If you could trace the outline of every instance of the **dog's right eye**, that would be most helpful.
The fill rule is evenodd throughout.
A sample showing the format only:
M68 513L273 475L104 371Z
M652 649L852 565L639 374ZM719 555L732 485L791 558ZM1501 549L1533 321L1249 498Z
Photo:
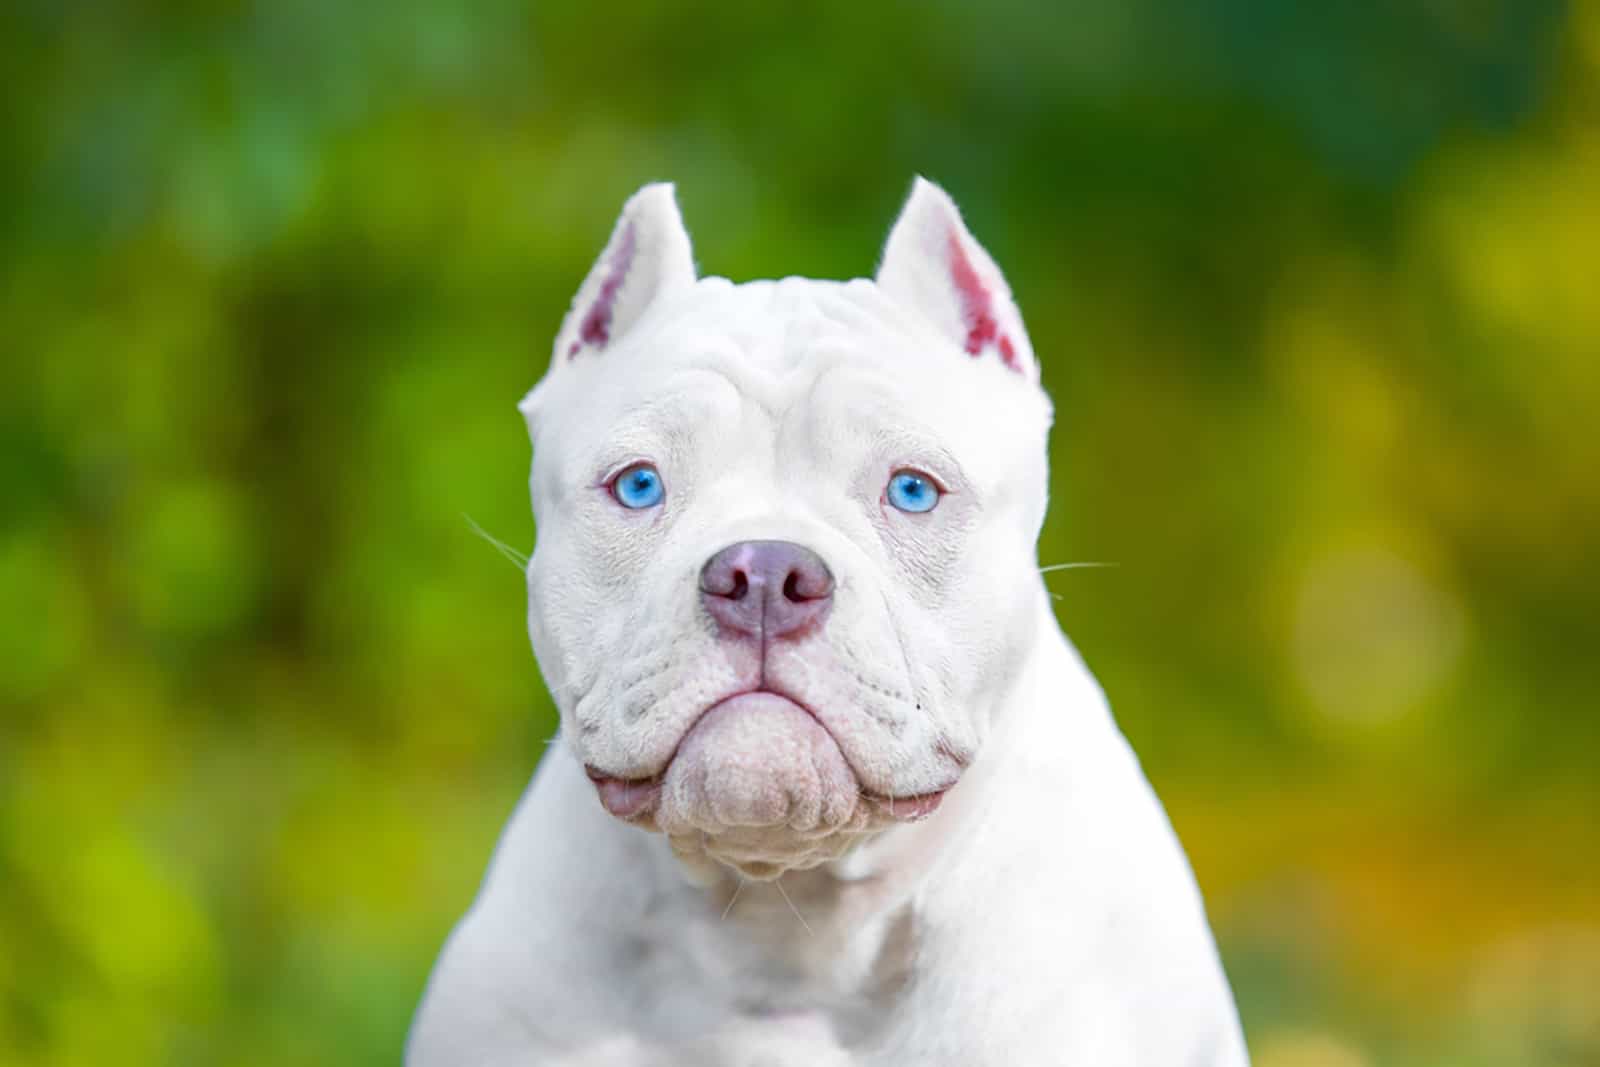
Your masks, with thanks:
M638 463L623 470L611 482L610 491L619 504L628 509L642 509L652 507L660 503L664 495L664 489L660 475L654 466L647 463Z

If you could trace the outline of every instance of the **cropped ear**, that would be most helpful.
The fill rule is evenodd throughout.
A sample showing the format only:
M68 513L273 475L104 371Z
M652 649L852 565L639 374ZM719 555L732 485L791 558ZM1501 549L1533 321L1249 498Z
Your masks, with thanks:
M563 362L598 352L619 340L658 297L696 281L691 247L670 182L645 185L626 202L609 241L577 293L557 336L551 367L552 371Z
M1000 364L1032 380L1039 378L1033 352L1005 279L990 256L966 228L953 201L938 185L918 176L887 241L875 282L886 295L915 311L971 356L979 359L992 352Z

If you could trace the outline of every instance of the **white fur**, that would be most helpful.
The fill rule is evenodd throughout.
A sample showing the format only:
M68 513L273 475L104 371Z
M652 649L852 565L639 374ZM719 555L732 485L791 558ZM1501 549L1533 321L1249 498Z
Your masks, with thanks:
M523 403L536 451L531 487L540 535L528 569L530 635L563 727L506 830L479 897L446 946L414 1026L406 1058L412 1066L534 1064L926 1064L1241 1065L1247 1061L1235 1011L1183 853L1094 683L1054 621L1033 550L1045 508L1048 402L1035 384L1033 354L1002 277L940 189L920 180L892 234L876 283L693 281L689 245L668 187L649 187L629 202L638 243L605 341L566 357L615 254L616 235L563 326L550 373ZM866 792L905 798L956 783L925 821L881 825L820 850L776 825L761 846L786 874L740 875L740 854L715 832L664 839L603 812L583 764L626 778L659 775L706 707L748 683L760 654L720 638L698 604L698 569L720 547L755 538L796 541L823 556L837 580L831 615L813 638L769 647L763 669L821 722ZM973 320L949 281L952 234L990 296L998 330L1013 340L1016 364L964 348ZM642 458L659 466L667 492L659 509L623 511L603 488L608 475ZM883 505L884 482L902 466L931 472L950 491L932 512L912 517Z

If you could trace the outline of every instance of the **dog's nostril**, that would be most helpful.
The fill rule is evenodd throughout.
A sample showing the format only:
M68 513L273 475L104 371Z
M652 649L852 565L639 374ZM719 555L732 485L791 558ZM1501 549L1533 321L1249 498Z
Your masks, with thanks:
M824 567L814 570L798 566L787 574L782 586L783 595L790 602L797 604L804 604L829 598L833 591L833 579Z
M743 571L736 571L733 576L733 582L731 590L725 595L731 600L742 600L748 592L749 584L748 579Z
M798 570L794 570L787 575L782 587L783 596L789 601L798 604L828 597L831 591L831 583L806 575Z

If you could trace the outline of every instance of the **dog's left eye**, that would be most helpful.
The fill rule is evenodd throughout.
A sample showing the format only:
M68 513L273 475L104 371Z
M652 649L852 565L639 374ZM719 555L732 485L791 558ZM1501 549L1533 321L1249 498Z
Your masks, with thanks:
M933 509L941 497L941 492L929 476L913 470L901 470L891 476L886 491L886 499L896 509L910 513L923 513Z
M610 486L613 497L624 507L631 509L642 509L652 507L661 502L664 492L659 472L649 463L640 463L627 468L614 478Z

